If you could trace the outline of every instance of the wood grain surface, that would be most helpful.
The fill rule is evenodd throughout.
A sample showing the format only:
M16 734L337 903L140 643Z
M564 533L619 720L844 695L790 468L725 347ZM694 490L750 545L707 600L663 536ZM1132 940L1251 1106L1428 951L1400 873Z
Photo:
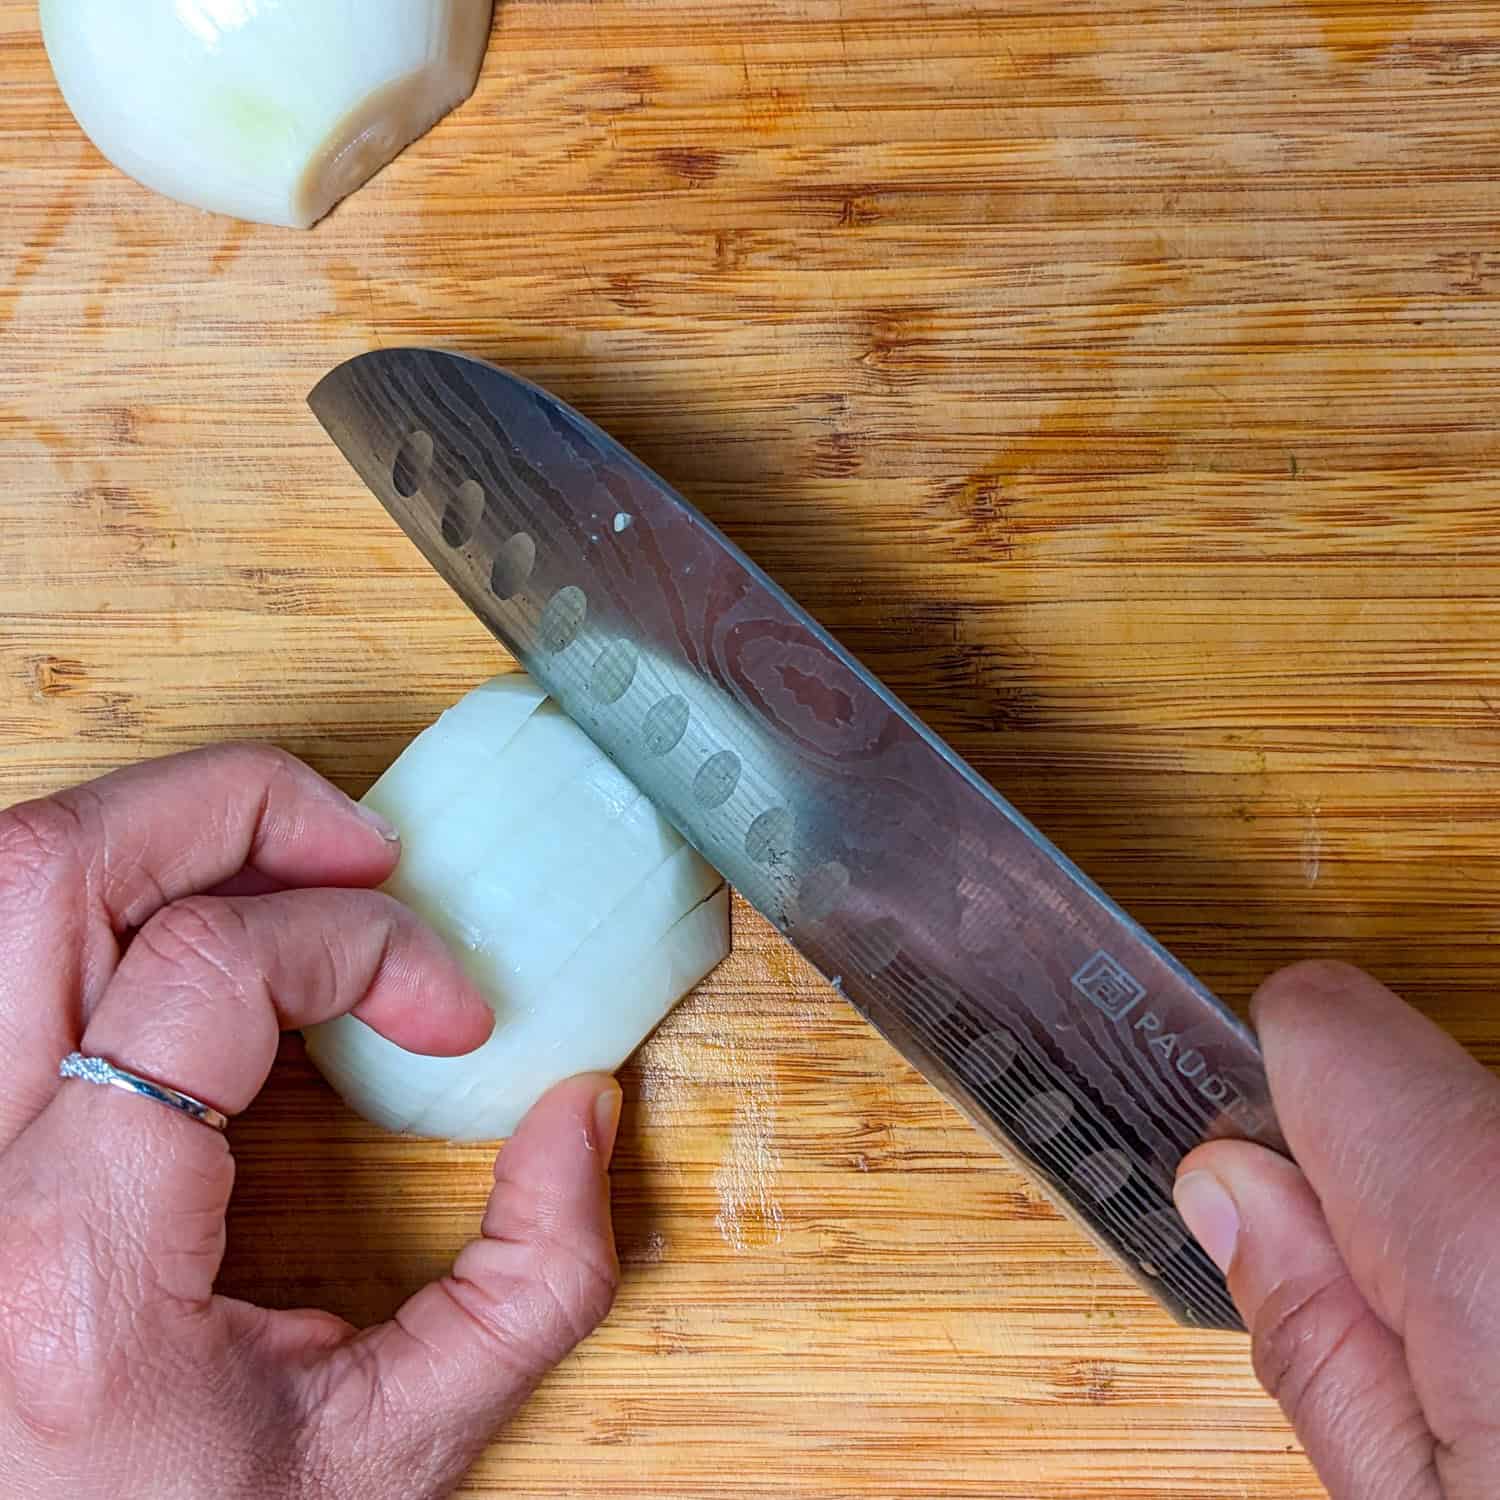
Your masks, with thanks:
M0 0L0 793L8 801L199 741L250 735L281 742L357 794L420 726L502 658L368 497L302 404L311 383L344 356L392 341L441 343L504 362L584 408L696 501L1214 987L1240 1005L1268 967L1313 952L1351 957L1395 983L1495 1067L1500 875L1500 528L1500 4L1403 0L1019 0L505 1L477 97L310 235L238 225L157 200L111 171L76 130L52 83L29 0ZM1243 1339L1180 1331L1068 1226L743 907L733 956L630 1065L615 1194L625 1284L609 1324L552 1378L468 1483L471 1496L1312 1498L1321 1492L1291 1435L1250 1376ZM387 1138L347 1116L290 1043L270 1088L233 1131L240 1167L225 1288L374 1319L444 1265L476 1225L490 1154Z

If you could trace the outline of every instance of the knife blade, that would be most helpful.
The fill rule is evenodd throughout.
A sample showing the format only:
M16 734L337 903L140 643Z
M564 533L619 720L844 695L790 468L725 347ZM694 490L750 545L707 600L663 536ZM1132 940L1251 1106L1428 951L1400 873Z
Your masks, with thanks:
M700 851L920 1071L1183 1324L1240 1328L1222 1277L1187 1232L1171 1201L1172 1178L1183 1155L1207 1138L1232 1134L1283 1150L1257 1043L1243 1024L687 501L592 422L537 386L486 363L437 349L395 348L362 355L331 371L308 398L315 415L375 496L469 608Z

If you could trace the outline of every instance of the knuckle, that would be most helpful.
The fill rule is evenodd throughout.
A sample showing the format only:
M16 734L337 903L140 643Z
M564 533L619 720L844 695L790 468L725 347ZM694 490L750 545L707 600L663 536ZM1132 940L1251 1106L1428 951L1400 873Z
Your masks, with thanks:
M620 1272L612 1247L586 1243L570 1247L564 1254L555 1249L548 1261L549 1284L576 1343L589 1334L610 1312L619 1288Z
M203 752L224 762L232 769L256 780L264 780L301 768L302 763L284 749L265 742L250 740L229 740L216 745Z
M257 789L263 810L273 797L304 783L311 773L305 764L287 751L268 743L250 740L232 740L213 745L195 753L204 756L217 772L236 786Z
M136 941L159 962L177 973L192 976L212 975L216 980L228 980L233 991L242 988L238 973L246 942L245 924L232 902L202 896L185 898L162 909L149 920Z
M619 1270L612 1248L595 1242L587 1236L577 1240L538 1240L531 1246L529 1278L542 1303L551 1309L550 1322L555 1344L560 1345L559 1356L592 1332L611 1310L619 1285Z
M1346 1271L1313 1283L1297 1279L1278 1286L1267 1298L1257 1313L1252 1330L1253 1364L1260 1383L1282 1407L1294 1427L1299 1427L1309 1411L1324 1401L1341 1376L1340 1354L1363 1316L1363 1304Z
M0 887L10 897L47 892L76 867L79 821L77 813L56 798L16 805L0 813Z
M236 779L247 785L261 787L264 801L305 788L315 774L303 761L280 747L260 741L232 741L221 748Z
M466 1273L470 1268L461 1255L452 1287L459 1302L490 1343L535 1375L553 1366L596 1328L612 1308L620 1276L611 1246L570 1244L534 1239L523 1244L507 1246L508 1273L498 1280L482 1274L471 1280ZM486 1250L490 1242L481 1242L475 1249Z
M519 1271L555 1303L575 1342L595 1327L610 1312L620 1280L618 1259L608 1221L598 1223L569 1209L566 1205L501 1177L496 1184L488 1216L509 1227L509 1241L519 1258Z

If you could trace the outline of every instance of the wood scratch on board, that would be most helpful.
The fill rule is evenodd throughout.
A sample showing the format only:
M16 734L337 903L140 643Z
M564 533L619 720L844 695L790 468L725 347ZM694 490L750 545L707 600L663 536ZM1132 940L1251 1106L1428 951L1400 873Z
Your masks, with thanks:
M778 1099L774 1083L750 1069L741 1068L738 1053L731 1043L729 1065L738 1089L735 1111L725 1152L713 1179L720 1206L714 1220L723 1240L739 1253L760 1245L779 1243L784 1233L784 1215L775 1189L781 1163L774 1138Z
M1314 803L1308 805L1305 810L1306 821L1300 848L1300 861L1303 878L1309 887L1316 885L1320 876L1323 839L1318 820L1321 805Z

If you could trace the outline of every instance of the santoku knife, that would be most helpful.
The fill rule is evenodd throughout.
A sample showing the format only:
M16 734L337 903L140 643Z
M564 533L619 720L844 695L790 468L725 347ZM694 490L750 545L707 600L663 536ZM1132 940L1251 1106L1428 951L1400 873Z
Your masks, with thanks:
M1174 1169L1189 1149L1225 1133L1282 1148L1255 1039L1237 1019L697 511L593 423L532 384L485 363L441 351L406 347L365 354L333 370L310 396L313 411L376 497L484 624L713 864L936 1086L1030 1171L1060 1205L1184 1323L1239 1328L1223 1279L1187 1233L1171 1202Z

